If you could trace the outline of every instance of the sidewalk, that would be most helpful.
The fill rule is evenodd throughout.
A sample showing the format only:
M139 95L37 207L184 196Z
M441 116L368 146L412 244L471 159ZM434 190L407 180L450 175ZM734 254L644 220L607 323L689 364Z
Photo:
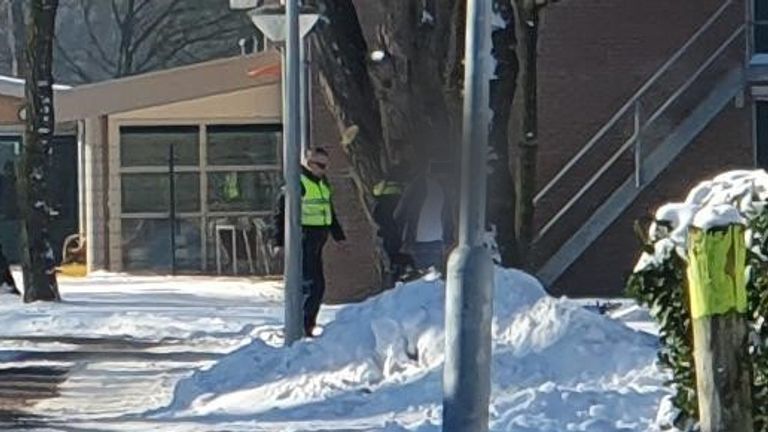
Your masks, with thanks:
M278 344L282 317L282 293L278 282L228 278L181 277L134 277L104 274L81 280L63 278L60 282L64 303L23 305L16 296L0 295L0 430L71 431L101 430L109 424L116 430L123 430L130 426L118 426L123 422L130 422L144 412L167 405L171 400L176 382L257 337ZM136 430L149 430L146 425Z

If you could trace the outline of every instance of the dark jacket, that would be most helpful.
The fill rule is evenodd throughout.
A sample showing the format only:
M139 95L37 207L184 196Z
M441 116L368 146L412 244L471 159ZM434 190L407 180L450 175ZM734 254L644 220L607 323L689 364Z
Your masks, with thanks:
M375 204L372 217L378 226L378 236L382 239L384 248L388 254L392 254L400 252L402 245L402 229L395 219L395 212L401 200L401 194L388 194L375 197Z
M417 231L422 208L426 200L427 190L427 183L426 178L422 178L409 185L405 191L395 212L395 221L402 229L403 246L406 250L416 242L417 236ZM446 246L452 245L454 238L454 219L452 202L447 191L443 187L443 202L442 215L443 241Z
M273 239L274 245L280 247L284 246L285 230L285 192L283 187L277 199L273 222ZM333 205L332 203L332 223L330 227L310 227L304 226L302 231L306 232L311 230L324 231L329 232L333 239L338 242L346 240L346 236L335 212ZM324 177L321 179L317 177L310 171L302 166L302 175L306 176L315 181L323 180L328 184L328 179ZM301 184L301 191L303 197L306 191Z

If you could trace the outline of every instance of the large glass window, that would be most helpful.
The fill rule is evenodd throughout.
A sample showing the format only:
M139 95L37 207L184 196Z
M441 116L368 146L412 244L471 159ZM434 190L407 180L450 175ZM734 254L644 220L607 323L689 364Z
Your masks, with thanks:
M281 140L281 128L277 126L233 125L213 126L207 127L207 156L209 165L232 166L255 165L279 165L278 146Z
M172 259L175 254L176 268L183 271L199 271L202 263L201 242L201 228L199 219L178 219L175 224L175 250L172 246L173 242L171 238L170 221L166 219L123 219L122 224L122 244L124 269L128 271L171 271L173 263Z
M170 175L166 173L143 173L135 174L122 174L122 213L157 213L170 212L171 193L170 188ZM199 173L178 173L174 175L175 181L175 190L174 199L177 212L196 212L200 210L200 190Z
M258 172L252 171L250 172L216 172L208 174L208 207L211 212L222 212L231 211L240 212L244 211L257 212L267 212L272 209L279 180L279 171L264 171Z
M130 126L120 128L121 138L120 154L122 167L151 166L169 166L170 146L173 146L175 166L199 166L199 128L195 126L181 126L143 127Z
M128 126L120 128L122 243L124 269L131 271L170 271L175 255L178 270L215 271L216 255L231 270L235 258L239 273L268 273L280 269L264 246L266 233L264 220L270 217L280 179L281 126L277 125L204 125L198 126ZM175 204L176 214L176 248L171 246L171 198ZM171 197L169 157L172 146L175 163L175 195ZM232 243L231 229L235 229L236 244ZM217 227L222 228L220 238L216 243ZM201 127L205 138L201 140Z

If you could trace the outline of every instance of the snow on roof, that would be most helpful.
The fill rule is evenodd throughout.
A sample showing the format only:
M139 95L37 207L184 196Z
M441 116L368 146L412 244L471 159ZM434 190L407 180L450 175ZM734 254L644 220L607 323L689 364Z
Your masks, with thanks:
M5 96L9 96L17 98L23 98L25 90L25 82L23 79L1 75L0 76L0 95ZM72 89L70 86L54 84L54 90L60 91Z

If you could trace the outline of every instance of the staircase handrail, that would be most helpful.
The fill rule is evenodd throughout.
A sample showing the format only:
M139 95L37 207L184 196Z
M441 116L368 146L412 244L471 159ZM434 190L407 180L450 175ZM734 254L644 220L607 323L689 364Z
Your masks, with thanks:
M724 15L729 8L735 4L735 0L727 0L707 20L639 89L629 99L611 118L581 149L534 197L534 205L538 204L541 200L614 126L633 108L639 100L653 85L657 83L666 72L670 70L679 59L683 57L694 44L711 28L717 23L718 19Z

